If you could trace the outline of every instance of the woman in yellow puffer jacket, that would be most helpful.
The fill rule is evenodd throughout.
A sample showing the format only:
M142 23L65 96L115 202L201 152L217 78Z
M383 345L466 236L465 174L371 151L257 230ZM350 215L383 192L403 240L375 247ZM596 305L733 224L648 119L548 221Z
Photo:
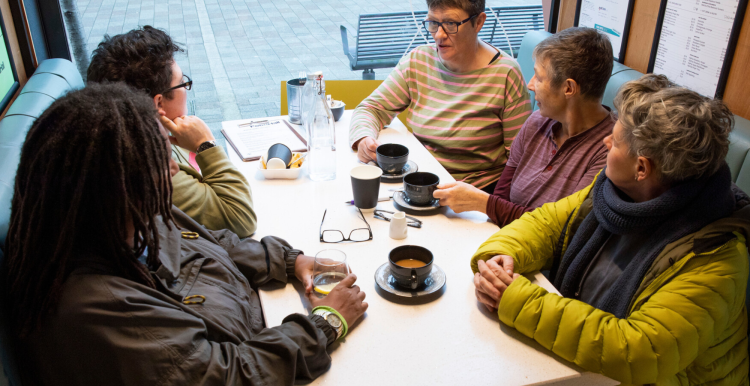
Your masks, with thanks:
M662 76L647 75L623 86L614 103L620 115L612 135L604 140L609 149L606 168L589 187L557 202L546 204L500 230L481 246L472 259L478 301L495 310L501 321L535 340L558 355L590 371L598 372L626 384L690 385L695 384L748 385L748 343L745 298L749 266L746 240L750 234L750 207L747 196L733 185L725 159L733 116L724 104L675 85ZM550 268L550 279L563 296L549 293L518 274Z

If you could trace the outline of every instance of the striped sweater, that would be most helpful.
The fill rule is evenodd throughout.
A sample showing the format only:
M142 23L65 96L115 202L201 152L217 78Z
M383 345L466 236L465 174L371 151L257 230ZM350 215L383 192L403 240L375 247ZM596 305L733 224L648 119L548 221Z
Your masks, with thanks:
M462 74L452 73L440 62L435 44L419 46L402 59L383 83L355 109L350 126L350 146L365 136L377 137L379 130L391 122L396 115L407 109L405 125L455 179L482 188L496 181L502 172L507 160L511 143L531 112L529 94L517 63L513 59L503 55L484 68Z

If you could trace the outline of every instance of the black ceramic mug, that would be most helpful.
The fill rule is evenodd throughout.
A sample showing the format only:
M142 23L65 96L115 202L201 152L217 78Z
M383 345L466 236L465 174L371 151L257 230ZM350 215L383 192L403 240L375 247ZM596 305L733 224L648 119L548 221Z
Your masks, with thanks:
M425 206L431 203L434 199L433 193L440 181L438 176L432 173L424 172L416 172L408 174L404 178L404 193L406 196L408 202L413 205L421 206Z
M433 254L427 249L419 246L409 245L404 245L393 249L389 254L389 262L392 274L399 286L409 289L414 290L421 286L429 276L432 270ZM426 263L421 267L404 267L396 263L408 259L412 259Z
M377 157L377 163L384 173L389 174L396 174L402 171L408 160L409 150L406 146L389 142L388 144L383 144L377 147L376 151Z

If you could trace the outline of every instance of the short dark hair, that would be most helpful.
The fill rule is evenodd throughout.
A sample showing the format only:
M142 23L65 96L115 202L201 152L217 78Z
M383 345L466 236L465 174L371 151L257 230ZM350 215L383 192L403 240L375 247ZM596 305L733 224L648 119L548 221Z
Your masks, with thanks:
M157 122L157 112L152 101L146 95L121 83L93 84L59 98L34 122L27 135L21 153L14 189L6 248L7 254L1 270L5 293L8 299L10 319L18 335L23 336L39 327L48 314L54 311L61 295L63 286L80 257L89 256L100 258L115 275L155 288L155 283L148 270L158 268L159 240L157 215L171 228L171 179L169 175L169 152ZM128 223L133 225L135 234L132 247L125 238ZM146 251L148 268L137 259Z
M485 0L426 0L427 6L429 10L435 9L456 8L464 10L470 16L477 15L485 11ZM475 21L477 19L472 19L472 26Z
M137 89L143 90L152 97L171 87L172 73L171 66L174 61L174 52L184 52L171 38L167 33L159 29L146 25L139 29L134 29L126 33L113 36L105 35L103 40L93 52L91 61L87 73L87 82L123 82ZM169 98L171 93L164 95Z
M559 32L545 39L536 46L533 52L534 60L549 60L549 66L544 67L550 74L553 86L559 86L567 79L572 79L579 85L582 97L601 99L612 71L614 58L611 44L607 36L592 28L580 27L572 27Z

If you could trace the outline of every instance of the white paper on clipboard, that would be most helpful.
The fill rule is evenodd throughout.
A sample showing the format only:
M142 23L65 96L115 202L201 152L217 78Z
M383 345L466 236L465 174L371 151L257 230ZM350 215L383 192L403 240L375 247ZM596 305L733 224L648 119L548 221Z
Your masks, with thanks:
M307 151L307 147L306 142L297 131L282 118L257 121L244 121L224 122L222 132L229 143L244 161L252 161L260 159L263 154L267 151L269 147L277 143L281 143L285 145L295 152L302 152Z

